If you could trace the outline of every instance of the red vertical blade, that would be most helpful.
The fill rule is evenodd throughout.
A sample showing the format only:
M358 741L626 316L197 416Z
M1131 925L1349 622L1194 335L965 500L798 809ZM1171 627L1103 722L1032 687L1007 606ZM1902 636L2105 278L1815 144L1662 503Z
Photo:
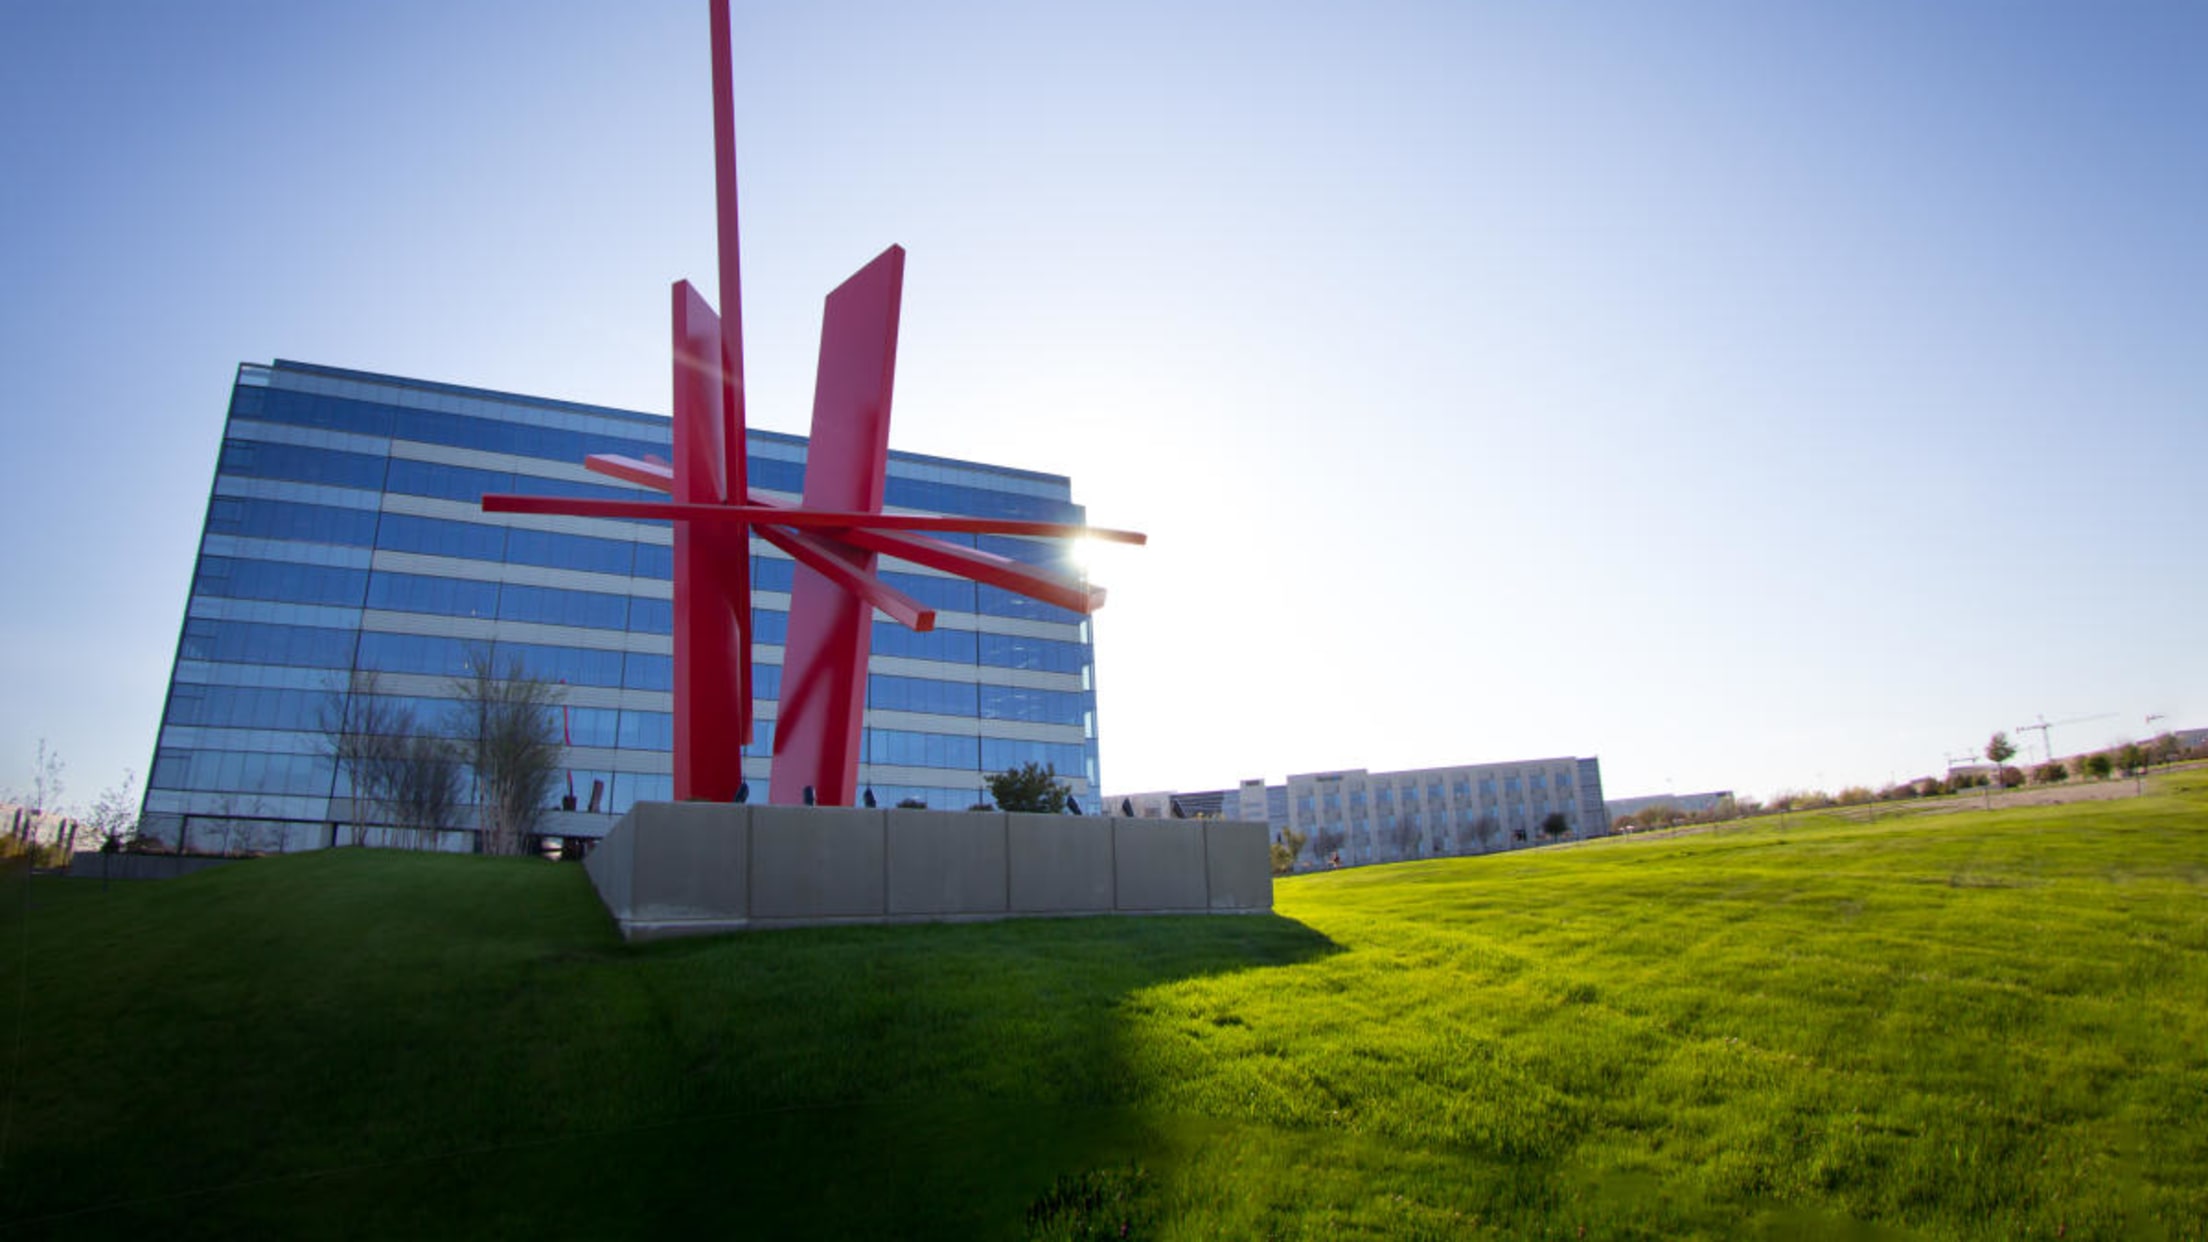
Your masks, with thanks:
M728 0L712 0L711 17L719 299L724 430L726 499L740 501L748 495L746 471L746 417L742 331L739 226L733 106L731 28Z

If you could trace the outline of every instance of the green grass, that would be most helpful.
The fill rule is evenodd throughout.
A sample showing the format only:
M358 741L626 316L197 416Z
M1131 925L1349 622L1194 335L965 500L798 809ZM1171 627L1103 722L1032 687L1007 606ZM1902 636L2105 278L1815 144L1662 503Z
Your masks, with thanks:
M2208 1237L2208 777L2193 772L2133 801L1894 818L1795 815L1790 825L1338 872L1280 882L1275 917L1099 920L775 932L630 948L616 940L577 867L346 851L250 862L159 885L11 878L0 894L0 1075L10 1076L0 1163L0 1231L35 1235L827 1236L1256 1237Z

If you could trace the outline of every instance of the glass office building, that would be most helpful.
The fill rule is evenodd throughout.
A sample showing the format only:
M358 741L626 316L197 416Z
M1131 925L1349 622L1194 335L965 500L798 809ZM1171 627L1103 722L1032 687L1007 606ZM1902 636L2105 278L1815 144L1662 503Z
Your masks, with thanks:
M195 849L305 849L385 833L349 796L327 732L334 701L372 673L376 691L428 729L457 732L455 680L482 658L558 684L564 747L559 793L573 791L576 809L553 811L544 829L559 836L600 836L632 803L671 797L671 529L668 523L482 513L481 495L506 492L639 499L658 494L582 469L587 453L668 456L671 424L665 417L278 360L238 369L143 810L145 831ZM1080 614L885 558L883 578L938 611L938 629L921 635L876 616L860 779L885 806L908 798L951 809L986 801L985 776L1031 760L1053 766L1082 795L1098 787L1092 632ZM885 495L891 510L1083 522L1066 477L892 452ZM753 543L758 735L743 759L747 781L765 793L794 562L757 539ZM805 439L752 430L747 449L753 490L795 502L803 486ZM1063 541L946 535L1030 563L1064 565ZM466 811L441 848L471 848Z

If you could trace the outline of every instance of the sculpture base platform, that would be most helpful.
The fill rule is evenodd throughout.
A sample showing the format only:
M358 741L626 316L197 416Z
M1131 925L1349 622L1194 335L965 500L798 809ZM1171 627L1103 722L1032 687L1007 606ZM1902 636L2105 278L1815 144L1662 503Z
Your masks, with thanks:
M775 927L1123 914L1240 914L1269 912L1272 906L1269 830L1263 823L942 811L641 802L592 851L584 866L625 939L635 940Z

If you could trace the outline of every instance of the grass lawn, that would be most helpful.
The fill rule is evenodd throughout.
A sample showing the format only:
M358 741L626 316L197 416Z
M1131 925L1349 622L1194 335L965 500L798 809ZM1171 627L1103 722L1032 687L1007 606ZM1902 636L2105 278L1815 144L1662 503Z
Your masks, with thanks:
M798 1236L1289 1237L2208 1237L2208 773L2179 773L2136 800L1858 821L1832 813L1710 834L1361 869L1281 881L1275 917L1119 919L772 932L631 948L616 939L579 867L349 850L249 862L162 884L7 879L0 905L0 1232L28 1236Z

